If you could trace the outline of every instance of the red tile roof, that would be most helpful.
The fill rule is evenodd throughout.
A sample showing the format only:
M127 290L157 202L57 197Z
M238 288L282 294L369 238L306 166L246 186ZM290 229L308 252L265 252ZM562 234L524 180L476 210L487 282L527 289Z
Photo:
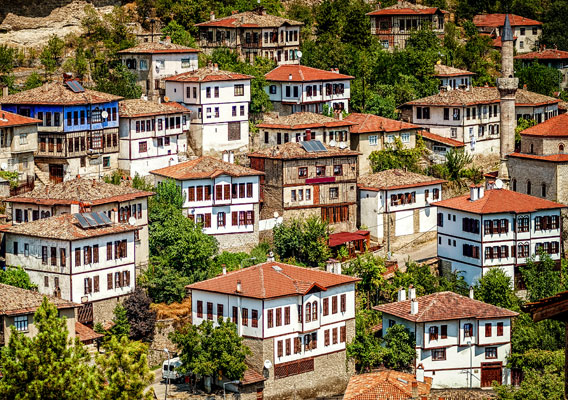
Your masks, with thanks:
M249 365L247 363L247 368L244 373L243 379L241 381L241 385L248 385L258 383L266 380L266 378L261 374L255 370Z
M328 127L348 127L352 125L352 122L337 119L320 114L309 112L299 112L284 116L272 117L265 115L263 122L256 126L260 128L275 129L288 129L292 130L299 129L304 129Z
M197 53L200 51L197 49L188 47L172 43L156 42L142 42L137 45L131 48L126 49L118 52L120 54L174 54Z
M45 84L39 87L27 90L0 98L0 104L41 104L64 105L100 104L115 101L120 101L122 97L102 92L87 89L83 92L74 93L64 82L55 82Z
M75 323L75 332L76 334L79 338L81 342L85 342L94 340L103 337L104 335L97 333L92 329L88 327L77 321Z
M526 136L556 137L568 137L568 114L564 113L551 118L539 124L533 126L521 131L521 135Z
M358 177L358 185L359 189L372 191L401 189L405 188L426 186L445 183L447 180L438 179L433 177L399 169L390 169L367 175Z
M353 277L275 262L266 262L257 265L228 273L214 278L188 285L187 289L193 289L260 299L267 299L305 294L314 287L318 287L322 290L341 285L355 283L361 279ZM238 280L241 282L241 293L236 292Z
M515 317L518 313L457 294L453 292L446 291L423 296L415 298L418 304L418 313L414 315L410 313L411 307L411 300L402 301L379 305L372 308L378 311L399 317L412 322L424 322L439 321L461 319L481 319Z
M387 132L397 132L405 130L419 129L419 126L405 122L391 119L371 114L355 113L350 113L344 120L354 124L351 129L351 133L364 133Z
M425 139L430 140L435 142L440 143L453 147L464 147L464 143L456 140L454 139L448 138L432 133L428 131L423 130L418 133Z
M329 235L328 244L329 247L335 247L349 242L363 240L368 240L370 232L365 230L361 230L354 232L342 232L332 233Z
M236 13L229 16L199 23L195 26L204 27L218 27L235 28L242 27L244 28L249 27L253 28L257 27L274 28L285 25L296 26L300 26L304 23L256 11L247 11L249 12Z
M482 14L474 16L473 21L474 24L479 27L498 27L500 28L504 26L505 18L505 14ZM511 26L527 26L542 25L541 22L513 14L509 14L509 18Z
M519 153L515 152L508 155L508 157L522 158L526 159L530 159L549 162L568 162L568 154L561 154L543 155L529 154Z
M16 126L29 125L40 123L41 121L37 119L24 116L6 111L0 110L0 128Z
M434 206L448 208L476 214L515 213L522 213L533 212L541 210L565 208L565 205L540 198L517 192L503 189L484 190L484 196L480 199L471 202L469 194L440 201L432 204Z
M234 72L219 70L212 67L207 67L203 68L200 68L196 70L183 73L163 79L166 81L179 82L203 82L222 81L249 80L253 78L253 76Z
M393 400L407 400L412 398L412 383L415 382L418 386L418 395L425 396L429 394L433 379L430 377L425 377L425 382L417 382L415 376L411 374L390 370L376 372L357 375L353 375L350 379L342 400L380 400L384 399Z
M256 170L239 165L223 161L219 159L209 156L203 156L196 159L184 162L167 167L151 171L152 174L166 177L178 180L184 180L210 178L214 178L221 175L227 175L236 177L243 176L257 176L264 175L264 173Z
M34 313L42 303L44 296L59 309L65 309L78 307L81 305L59 298L41 294L36 291L28 290L0 283L0 315L13 315Z
M302 65L281 65L264 75L267 81L288 82L288 81L295 82L326 81L330 81L350 79L354 79L353 76L346 75L335 72L309 67Z
M165 102L161 104L163 104L171 107L178 108L181 112L186 113L191 113L191 110L181 104L180 103L171 101L172 102Z
M531 52L523 54L518 55L514 57L515 59L526 60L542 59L543 60L568 60L568 51L563 51L555 49L546 49L544 50Z
M341 149L338 147L332 147L327 144L322 144L326 148L326 152L307 152L302 146L301 142L289 142L284 144L258 150L247 155L250 157L291 160L294 159L312 159L333 157L356 156L360 155L359 152L350 150L349 148Z
M475 73L469 71L456 68L453 67L440 64L435 64L434 67L435 72L433 76L438 77L449 77L458 76L471 75L475 75Z
M398 1L397 3L391 6L387 7L367 13L367 15L374 16L401 15L432 15L438 13L449 13L436 7L429 7L422 5L418 4L414 4L406 1Z

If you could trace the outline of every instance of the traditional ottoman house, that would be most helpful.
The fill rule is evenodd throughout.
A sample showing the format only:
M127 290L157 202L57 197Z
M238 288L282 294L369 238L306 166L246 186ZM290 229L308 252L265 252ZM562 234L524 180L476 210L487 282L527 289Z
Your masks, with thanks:
M350 144L350 129L352 122L339 118L333 118L320 114L309 112L300 112L286 116L272 115L265 114L264 120L258 125L260 136L260 147L263 148L279 145L290 142L299 142L313 140L318 140L324 143L330 143L342 148L347 148Z
M412 32L418 30L423 26L428 25L438 36L443 37L444 31L445 16L448 12L436 7L430 7L401 0L400 0L396 4L367 13L371 21L371 34L376 35L385 49L392 49L397 48L402 49L406 47L406 42L410 37Z
M39 145L35 155L35 163L41 170L38 175L47 177L43 179L56 183L74 178L78 175L86 177L99 178L117 169L119 148L118 137L119 118L118 111L118 102L122 97L83 88L79 82L66 75L63 82L46 83L42 86L0 98L1 109L25 116L39 119L38 136Z
M28 290L0 283L0 350L4 346L8 345L10 338L12 326L19 332L29 337L33 337L37 334L37 330L34 319L34 314L41 305L43 301L44 295L32 290ZM47 299L56 306L60 316L66 318L66 323L70 338L75 338L76 309L80 305L51 295Z
M18 173L18 181L24 183L33 182L35 174L34 169L34 153L38 148L38 124L44 122L37 119L24 116L0 110L0 169L7 171Z
M7 265L20 265L24 267L32 282L37 285L40 293L48 295L55 295L69 301L84 304L79 313L78 321L91 326L96 322L112 319L112 311L119 298L129 294L134 290L136 281L135 250L135 232L141 228L127 223L114 223L103 211L98 212L62 214L4 228L5 238L5 259Z
M542 34L542 23L538 21L512 14L508 14L513 32L514 40L514 48L517 53L526 53L539 48L539 41ZM493 38L495 47L501 47L501 39L502 29L505 23L505 18L506 14L480 14L473 17L473 22L476 26L481 34L488 34Z
M440 156L445 157L446 153L453 149L460 149L465 147L464 143L456 140L435 134L425 130L421 130L419 133L425 146L435 154Z
M139 99L124 100L119 104L120 126L119 130L120 136L120 150L118 164L120 170L127 171L132 178L137 174L141 176L147 176L151 170L177 164L181 155L184 159L187 149L187 135L190 125L190 110L180 105L162 104Z
M452 271L462 271L466 282L472 285L489 270L494 267L501 268L515 284L515 289L524 289L524 284L518 266L526 264L527 259L538 254L541 250L549 254L552 259L559 262L560 258L561 226L561 210L566 207L561 204L540 198L504 189L484 190L483 185L473 185L470 189L470 194L448 199L433 203L437 208L438 242L437 254L441 261L451 265Z
M235 51L243 61L253 63L255 57L262 57L270 59L280 64L299 64L300 57L298 53L300 46L300 33L303 23L265 13L264 8L260 7L253 11L239 13L235 11L229 16L217 19L212 11L209 20L195 25L199 28L199 46L204 52L211 53L217 48L228 48Z
M322 144L318 139L298 143L294 142L286 143L275 147L262 149L248 154L252 168L267 173L262 185L263 201L260 212L261 220L273 219L276 211L285 221L297 218L305 218L311 215L316 215L327 221L336 232L355 230L357 215L357 199L358 153L347 148L343 149Z
M184 198L183 211L187 217L202 225L204 233L215 236L218 241L221 250L234 251L248 251L257 245L259 241L258 223L259 219L259 205L261 200L260 181L264 177L264 173L256 170L207 156L199 158L172 166L151 171L158 185L169 179L173 179L180 188Z
M494 380L502 384L511 384L510 370L506 368L507 359L511 351L511 321L518 313L473 299L473 289L468 298L452 292L440 292L416 298L415 288L410 287L409 292L409 300L406 299L405 289L399 289L399 298L397 302L375 306L374 309L382 313L383 333L396 324L401 324L415 334L417 355L414 366L417 376L424 375L426 379L430 378L434 389L447 388L491 388Z
M359 219L359 225L367 225L372 237L380 242L386 242L387 252L394 243L399 243L409 242L419 237L435 239L436 235L437 208L430 204L442 199L442 184L447 181L399 169L393 169L358 177Z
M347 276L269 261L187 286L192 298L192 323L198 325L207 320L215 322L219 318L230 318L237 326L238 334L244 338L244 343L253 351L248 360L252 369L265 376L264 389L257 392L257 399L269 399L294 396L300 398L329 396L343 393L354 368L352 361L347 361L346 346L355 336L355 284L360 279Z
M530 66L535 62L548 67L557 69L562 74L562 79L559 83L559 90L565 89L568 85L568 69L566 68L568 65L568 51L564 51L556 49L539 49L539 50L527 53L516 55L514 59L521 62L523 66Z
M370 152L383 150L389 145L393 145L398 138L405 148L414 148L416 145L416 136L417 130L421 127L409 123L390 119L371 114L352 113L345 118L345 121L355 124L351 128L351 139L350 143L351 149L359 152L359 174L364 175L372 172L369 160Z
M142 87L142 93L150 99L155 101L164 96L165 90L163 79L167 77L194 70L198 68L198 56L199 50L172 43L168 36L164 41L154 42L142 42L135 46L118 52L122 62L128 69L136 75L138 84Z
M349 112L350 86L351 81L354 77L339 73L338 68L328 71L301 65L281 65L264 75L267 82L265 90L269 96L275 110L282 115L286 115L298 112L307 112L322 113L325 105L330 111L339 112Z
M452 90L456 89L467 90L472 86L472 78L475 74L469 71L456 68L440 64L435 64L434 69L434 76L440 80L440 90Z
M19 224L64 214L72 214L85 211L103 212L115 223L129 223L140 229L134 231L136 265L139 270L147 267L149 254L148 241L148 199L153 193L122 185L116 185L89 179L79 178L43 187L36 187L33 191L11 197L5 200L11 208L11 219L14 224Z
M207 67L170 77L165 79L166 95L171 101L177 102L188 108L191 112L191 127L188 139L188 145L196 155L219 155L222 151L229 150L247 151L249 143L249 106L251 99L250 82L253 77L249 75L219 70L215 64Z

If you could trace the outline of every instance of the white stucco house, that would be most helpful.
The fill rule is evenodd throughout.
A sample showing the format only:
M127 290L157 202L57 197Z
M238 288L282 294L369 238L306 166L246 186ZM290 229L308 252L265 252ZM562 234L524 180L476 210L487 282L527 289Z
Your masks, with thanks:
M216 322L218 318L228 318L237 325L237 330L253 353L249 360L250 366L260 372L265 371L267 378L264 384L264 395L268 398L289 395L292 385L297 394L309 389L318 394L329 393L340 379L343 391L351 373L346 371L346 345L355 335L355 285L359 278L269 261L264 263L224 274L208 280L189 285L187 289L191 291L192 307L192 323L198 325L207 320ZM333 374L335 380L330 380L328 374Z
M299 65L281 65L264 75L267 82L265 90L269 96L275 110L282 115L287 115L299 112L307 112L322 113L324 104L328 106L330 111L349 111L350 87L351 81L354 77L339 73L338 68L330 71Z
M186 134L189 130L190 124L190 110L176 103L162 104L140 99L131 99L119 103L120 124L119 129L119 143L120 147L118 161L119 169L126 171L133 177L137 174L141 176L147 176L151 170L161 168L179 163L179 155L184 159L187 149L187 138Z
M472 72L441 64L434 64L434 76L440 80L440 90L452 90L456 89L467 90L472 86L472 78L475 74Z
M437 208L431 204L442 199L442 184L447 181L400 169L393 169L358 177L359 225L367 225L372 237L379 241L410 241L419 236L429 235L433 239L436 234L436 222Z
M526 263L527 259L538 254L541 249L550 255L553 260L560 261L561 225L561 210L566 206L544 199L504 189L485 190L483 185L473 185L470 189L470 194L448 199L433 203L438 209L438 257L443 261L449 262L453 271L457 270L462 271L466 282L473 285L483 274L493 267L501 268L514 282L517 290L524 287L518 267Z
M218 154L226 150L247 151L249 143L249 106L251 99L250 82L253 77L249 75L219 70L217 66L210 66L164 79L167 100L182 104L191 111L191 125L188 144L196 155Z
M241 251L249 250L258 244L259 240L258 225L259 220L260 188L260 178L264 176L263 172L211 157L205 156L199 158L168 167L151 171L158 185L169 179L174 180L181 189L184 198L183 211L189 218L202 225L204 233L215 236L219 242L221 250Z
M416 298L415 288L410 287L408 300L404 289L400 289L398 301L373 307L382 313L383 333L396 324L402 324L416 335L416 352L415 367L418 375L432 377L432 388L491 388L494 380L503 384L511 384L510 370L505 367L511 350L511 321L518 313L473 299L473 290L468 298L452 292L440 292Z

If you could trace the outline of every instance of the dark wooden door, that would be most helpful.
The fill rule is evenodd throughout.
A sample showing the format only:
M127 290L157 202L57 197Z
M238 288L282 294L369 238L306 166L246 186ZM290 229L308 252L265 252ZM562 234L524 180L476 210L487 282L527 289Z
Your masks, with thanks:
M498 383L502 383L502 365L499 361L499 363L481 363L481 387L492 387L492 382L497 381Z
M50 181L54 183L58 183L63 182L64 173L63 169L63 165L59 165L55 164L56 165L49 165L49 173Z
M320 196L319 185L314 185L313 188L313 203L314 205L319 204Z

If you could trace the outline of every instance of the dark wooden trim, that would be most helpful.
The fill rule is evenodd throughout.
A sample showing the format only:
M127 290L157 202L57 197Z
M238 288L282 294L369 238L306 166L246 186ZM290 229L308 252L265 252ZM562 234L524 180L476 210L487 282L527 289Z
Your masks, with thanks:
M284 210L295 210L299 209L318 208L322 208L338 206L345 206L356 205L356 202L345 202L343 203L322 204L321 204L301 206L293 207L283 207Z

